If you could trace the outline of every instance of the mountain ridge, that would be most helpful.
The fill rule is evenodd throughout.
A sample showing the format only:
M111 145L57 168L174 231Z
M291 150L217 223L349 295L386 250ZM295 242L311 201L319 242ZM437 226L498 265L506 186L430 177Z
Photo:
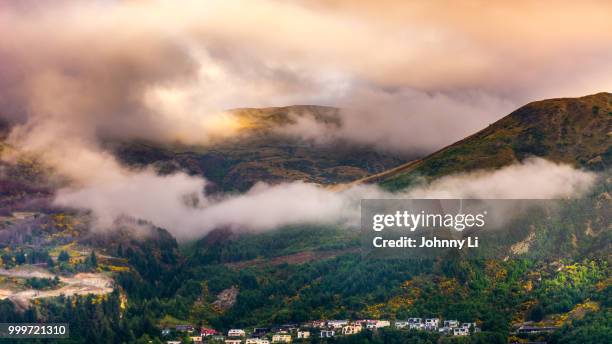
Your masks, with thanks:
M531 102L484 128L421 159L408 163L389 174L383 174L382 178L364 178L364 182L377 182L393 189L408 187L417 176L429 178L433 178L452 173L468 172L477 169L490 169L499 168L524 159L530 156L540 156L556 162L569 163L577 167L600 170L612 165L612 93L603 92L576 98L556 98ZM547 119L550 123L542 123Z

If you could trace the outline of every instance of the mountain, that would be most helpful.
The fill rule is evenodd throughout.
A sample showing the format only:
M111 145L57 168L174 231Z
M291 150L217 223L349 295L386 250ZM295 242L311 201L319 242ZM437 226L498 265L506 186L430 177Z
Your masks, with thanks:
M530 156L539 156L555 162L563 162L591 170L601 170L612 166L612 93L599 93L579 98L563 98L538 101L527 104L480 131L421 159L406 164L380 176L368 179L367 182L378 182L391 189L399 189L407 187L418 177L434 178L453 173L467 172L478 169L496 169L524 159Z
M458 256L417 260L372 259L359 255L360 234L337 226L298 226L260 233L233 233L227 229L215 230L200 240L179 245L164 229L154 228L152 233L130 232L130 227L147 226L140 221L127 222L125 230L109 236L87 231L88 215L44 208L37 216L25 219L10 218L0 230L0 250L4 267L51 263L49 270L68 275L83 271L113 277L116 291L106 296L38 299L24 312L6 300L0 300L0 322L64 322L66 315L79 314L70 320L70 332L90 343L99 338L114 338L116 342L155 341L173 339L161 336L161 329L178 324L200 324L222 330L239 327L266 327L317 319L405 319L411 317L437 317L477 323L483 332L458 341L432 333L385 330L329 341L343 343L393 342L398 343L500 343L528 341L512 334L513 326L528 321L541 326L561 326L555 334L537 334L528 339L533 342L568 343L606 343L612 338L610 318L612 303L612 279L609 220L598 218L609 209L612 94L602 93L581 98L545 100L528 104L477 133L419 160L377 153L369 147L355 147L340 143L327 146L279 134L275 128L295 122L296 116L313 116L316 121L331 126L341 125L335 108L308 106L234 110L248 125L238 137L200 146L146 142L109 142L105 143L127 166L154 166L161 174L180 170L212 180L220 190L242 191L257 181L276 182L300 179L329 185L351 181L378 183L390 189L408 188L417 177L432 178L479 169L496 169L534 155L600 172L604 177L584 200L569 201L562 218L548 226L533 225L537 245L558 247L565 255L536 260L528 257L470 260ZM14 173L2 175L3 180L28 184L24 174L31 166L27 161L14 165ZM28 280L0 277L0 290L27 288ZM6 197L24 204L29 196L39 197L35 190L20 189ZM69 252L69 261L60 261L60 251Z
M282 134L279 129L284 126L294 124L299 117L309 117L319 123L332 129L342 124L336 108L317 106L298 105L296 106L256 109L250 108L237 109L231 111L244 126L236 137L220 139L205 145L163 144L148 142L112 142L107 145L123 163L132 166L153 165L161 173L170 173L181 170L193 175L200 175L211 181L220 189L226 191L245 191L255 183L261 181L271 183L299 180L319 184L332 184L351 181L401 164L407 157L399 155L379 152L372 147L340 141L320 143Z

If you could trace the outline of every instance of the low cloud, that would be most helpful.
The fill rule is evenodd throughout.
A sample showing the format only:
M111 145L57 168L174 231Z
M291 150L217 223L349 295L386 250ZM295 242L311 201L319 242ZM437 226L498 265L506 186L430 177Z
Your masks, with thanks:
M549 199L577 197L587 192L596 179L596 174L575 169L568 165L558 164L537 158L490 172L481 171L465 174L445 176L428 184L411 189L393 193L381 189L375 185L357 185L342 191L334 191L318 185L299 182L274 185L258 184L243 195L206 196L203 192L206 181L196 177L191 177L181 173L169 176L159 176L150 170L123 173L106 182L98 182L75 189L61 189L56 199L58 205L92 210L97 220L97 228L109 228L116 219L125 216L146 220L156 225L167 229L180 240L199 238L215 228L229 228L254 231L269 230L289 225L310 224L334 224L344 226L357 226L359 222L359 205L361 199L442 198L525 199Z

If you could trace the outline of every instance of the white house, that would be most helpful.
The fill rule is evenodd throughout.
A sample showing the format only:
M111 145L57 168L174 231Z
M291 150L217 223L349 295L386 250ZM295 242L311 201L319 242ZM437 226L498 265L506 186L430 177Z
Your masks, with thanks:
M461 327L456 327L458 328L453 328L453 336L468 336L469 334L469 328Z
M439 319L437 318L429 318L425 320L425 329L430 330L435 330L438 328L439 324Z
M353 324L349 325L345 325L343 328L342 326L342 334L345 335L349 335L356 334L362 331L362 329L363 329L361 324Z
M448 327L442 327L438 329L438 332L445 335L452 334L452 328Z
M346 325L348 325L348 320L330 320L327 322L327 326L335 329L339 329Z
M248 338L247 340L246 338L245 344L270 344L270 341L266 339L256 338Z
M230 329L228 332L228 337L242 337L246 335L245 331L242 329Z
M462 323L461 326L463 328L467 328L469 330L471 326L474 330L478 327L477 326L476 323L472 322L473 323Z
M190 338L193 343L202 343L202 336L191 336Z
M320 333L320 338L327 338L334 337L335 335L335 331L331 330L322 330Z
M170 340L165 342L168 344L182 344L182 341L172 340Z
M310 338L310 332L308 331L298 331L297 334L297 338L300 339L306 339Z
M402 329L408 327L409 325L408 321L395 321L395 323L394 324L397 329Z
M242 340L240 339L226 339L225 342L225 344L241 344L242 342Z
M272 338L272 343L291 343L292 339L291 335L287 334L274 334Z
M445 319L443 327L454 328L459 327L459 322L456 320L446 320Z
M367 327L369 329L377 329L390 326L390 321L386 320L374 320L376 321L368 322Z

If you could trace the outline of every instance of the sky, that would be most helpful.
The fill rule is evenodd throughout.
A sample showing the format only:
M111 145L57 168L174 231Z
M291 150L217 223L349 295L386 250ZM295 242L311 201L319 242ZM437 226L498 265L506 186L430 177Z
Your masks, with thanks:
M308 139L339 138L385 151L426 154L477 131L528 102L553 97L571 97L612 90L612 3L608 1L382 1L368 2L350 1L200 0L55 1L28 0L16 2L0 2L0 115L17 123L8 140L23 150L43 153L46 161L84 190L103 185L122 194L133 185L148 185L152 181L174 185L176 194L196 190L207 182L176 175L179 180L159 180L149 172L126 171L99 143L108 139L147 139L165 142L178 140L192 144L208 143L211 137L231 131L225 120L231 108L315 104L341 107L342 127L331 133L306 120L286 128L288 133ZM142 183L128 183L136 175ZM109 191L109 200L118 196Z
M145 1L25 1L0 4L0 113L6 117L24 119L32 127L65 120L72 122L60 131L83 133L87 137L102 136L135 137L203 142L214 128L209 119L228 109L238 107L260 107L305 104L334 105L344 109L346 128L341 136L395 150L431 150L460 139L530 101L554 97L580 96L612 89L612 3L605 1L455 1L285 1L263 0L239 1Z

